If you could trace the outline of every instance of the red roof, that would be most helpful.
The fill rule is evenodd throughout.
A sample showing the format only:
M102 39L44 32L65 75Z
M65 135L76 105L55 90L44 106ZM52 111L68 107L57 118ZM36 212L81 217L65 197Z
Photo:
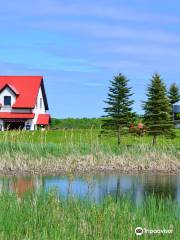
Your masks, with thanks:
M13 90L13 92L15 92L17 96L16 101L12 107L15 108L29 108L33 109L35 106L37 98L38 92L41 85L42 89L45 105L47 111L48 109L47 99L46 96L43 81L43 77L41 76L0 76L0 91L2 91L3 90L5 86L7 86Z
M37 123L35 124L40 125L48 125L50 121L50 115L48 114L39 114L38 116Z
M20 113L4 112L0 112L0 119L33 119L35 114L33 113Z

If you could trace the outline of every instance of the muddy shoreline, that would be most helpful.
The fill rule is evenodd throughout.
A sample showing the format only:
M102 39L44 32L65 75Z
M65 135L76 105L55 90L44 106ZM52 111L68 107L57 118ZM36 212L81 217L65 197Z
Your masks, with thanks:
M74 174L72 175L81 174L91 174L109 172L115 172L121 174L141 174L145 173L152 174L180 174L180 155L179 153L175 155L173 154L151 153L147 152L149 153L137 156L125 154L126 155L120 155L104 154L96 156L92 154L86 155L73 154L68 156L58 157L51 156L34 158L32 156L24 154L14 154L13 157L8 154L2 155L0 157L0 176L32 175L51 175Z
M74 169L69 169L61 167L61 168L55 170L46 168L44 169L35 169L37 168L29 169L7 169L0 169L0 175L1 177L6 176L39 176L37 175L44 176L49 175L53 176L60 175L83 175L104 174L109 173L116 174L134 175L143 174L150 174L155 175L157 174L180 175L180 167L178 163L177 169L175 165L172 169L171 166L170 166L164 169L160 168L147 168L147 166L145 170L142 166L138 166L130 168L127 168L125 165L123 168L119 168L108 166L97 166L96 168L92 168L78 169L80 168Z

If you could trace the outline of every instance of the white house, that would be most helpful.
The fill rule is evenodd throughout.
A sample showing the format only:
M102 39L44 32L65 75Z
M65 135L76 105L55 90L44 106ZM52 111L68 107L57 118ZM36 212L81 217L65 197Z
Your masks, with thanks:
M47 113L48 109L48 104L45 91L44 84L42 76L0 76L0 131L11 129L9 130L15 129L36 130L38 126L44 127L49 125L50 119L50 115Z
M176 128L180 128L180 101L178 102L176 102L173 106L174 120Z

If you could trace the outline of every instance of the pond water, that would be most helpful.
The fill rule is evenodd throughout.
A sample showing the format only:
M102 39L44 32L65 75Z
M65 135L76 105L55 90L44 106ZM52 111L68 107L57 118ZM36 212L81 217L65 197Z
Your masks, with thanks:
M180 204L180 176L170 175L129 175L111 174L103 173L105 174L100 174L80 176L65 176L61 175L57 176L36 176L31 177L27 176L5 177L0 177L0 191L6 191L15 192L21 197L25 192L30 191L38 191L41 189L48 191L55 188L59 195L64 197L71 196L78 198L88 198L94 201L98 202L102 200L107 196L110 195L115 198L120 198L125 195L130 196L134 202L138 204L143 202L146 196L153 195L159 197L168 198L169 196Z

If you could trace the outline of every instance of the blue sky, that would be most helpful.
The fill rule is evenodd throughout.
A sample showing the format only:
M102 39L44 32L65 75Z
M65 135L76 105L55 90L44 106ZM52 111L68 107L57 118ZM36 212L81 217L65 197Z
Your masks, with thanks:
M103 113L104 101L106 97L109 83L113 76L121 72L129 78L133 89L135 102L134 109L137 113L142 113L141 106L145 96L145 90L151 76L155 72L160 72L168 87L173 81L180 85L180 2L176 0L172 1L163 0L120 0L93 0L89 1L83 0L37 0L25 1L21 0L7 1L2 0L0 10L0 69L1 75L43 75L52 116L60 118L71 117L100 117Z

